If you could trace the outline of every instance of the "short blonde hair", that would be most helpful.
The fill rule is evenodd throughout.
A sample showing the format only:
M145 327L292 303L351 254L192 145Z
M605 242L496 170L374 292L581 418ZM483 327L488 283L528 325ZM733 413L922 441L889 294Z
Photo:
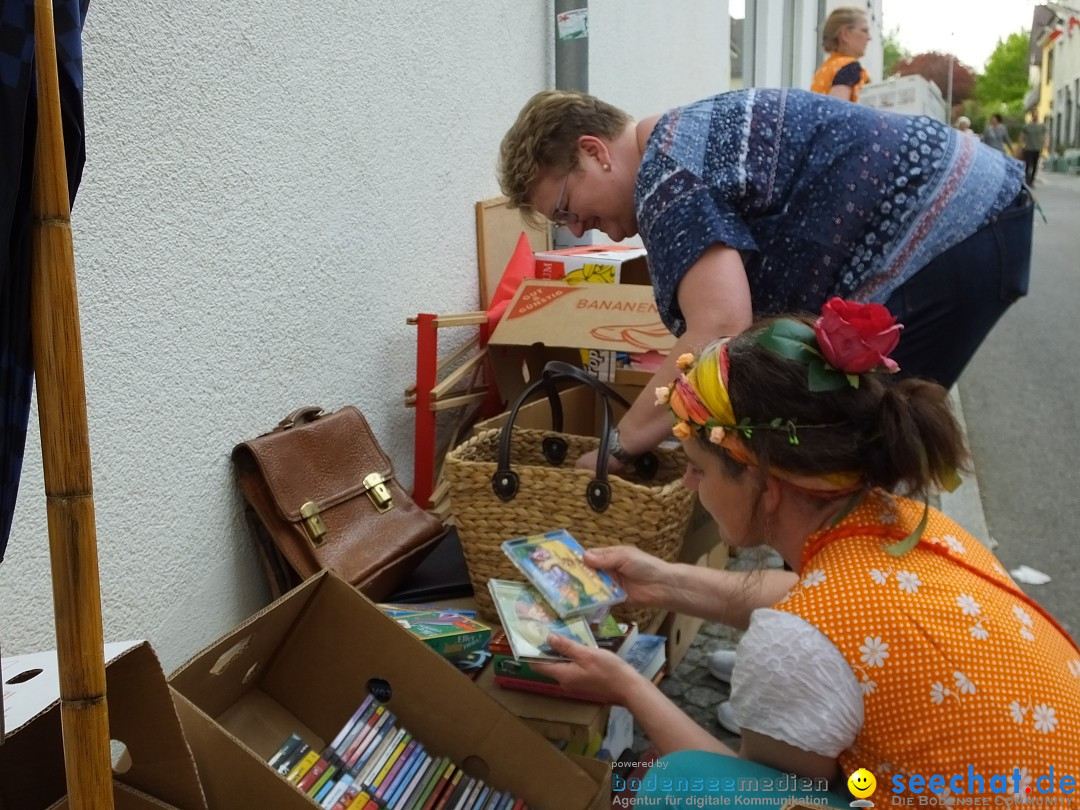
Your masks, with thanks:
M510 208L522 208L527 215L532 214L528 197L535 183L547 172L570 172L577 164L577 140L583 134L613 139L620 135L632 118L625 112L590 95L578 92L548 90L539 92L528 101L501 142L497 173L502 192L508 197Z
M826 20L823 28L822 39L823 48L828 52L837 52L840 46L839 39L841 31L849 27L853 27L860 22L868 19L866 12L858 8L852 7L841 7L833 10Z

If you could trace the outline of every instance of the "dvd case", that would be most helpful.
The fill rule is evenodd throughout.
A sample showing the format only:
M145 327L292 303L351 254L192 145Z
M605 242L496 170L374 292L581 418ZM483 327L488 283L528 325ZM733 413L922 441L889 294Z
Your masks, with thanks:
M502 543L502 549L507 556L552 607L561 619L584 616L595 620L613 606L625 601L626 595L607 573L587 566L584 561L584 549L576 539L564 529L541 534L511 539Z
M566 659L553 651L546 641L550 634L555 633L591 647L597 646L587 622L580 617L565 619L558 617L535 589L522 583L504 580L490 579L488 586L502 625L515 658L524 661L561 661Z

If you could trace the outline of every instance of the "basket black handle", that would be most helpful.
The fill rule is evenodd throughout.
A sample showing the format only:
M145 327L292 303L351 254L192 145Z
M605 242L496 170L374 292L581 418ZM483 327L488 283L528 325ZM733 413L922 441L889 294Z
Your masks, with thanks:
M575 366L557 361L551 361L546 365L540 378L530 383L521 393L511 407L507 422L500 437L497 459L497 468L492 478L493 491L503 501L514 500L521 484L518 475L512 471L510 464L510 452L512 432L519 410L540 389L544 390L551 406L553 428L557 433L562 431L563 415L556 384L560 379L569 379L589 385L600 393L604 406L602 417L602 428L595 475L586 488L586 501L595 512L603 512L611 503L611 489L607 479L611 429L613 421L611 398L628 408L629 404L621 395ZM543 452L547 460L554 465L562 465L568 450L566 441L558 436L550 436L543 440ZM640 474L647 479L656 473L658 462L654 454L650 453L639 458L635 463Z
M549 361L545 366L542 375L551 379L569 378L589 386L598 392L605 402L615 401L627 409L631 407L630 403L620 394L598 379L579 368L563 361ZM659 458L655 453L648 451L635 457L633 464L638 475L642 480L652 480L659 471ZM610 433L610 427L604 431L606 439ZM608 449L606 444L601 446Z

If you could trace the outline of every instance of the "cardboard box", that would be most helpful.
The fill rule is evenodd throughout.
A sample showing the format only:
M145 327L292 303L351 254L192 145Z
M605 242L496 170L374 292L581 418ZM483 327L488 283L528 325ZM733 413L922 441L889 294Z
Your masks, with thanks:
M695 500L678 560L682 562L697 564L706 564L712 568L723 569L727 562L727 547L720 535L718 526L709 512L701 505L700 500Z
M651 286L646 284L570 284L560 281L527 280L522 283L492 335L489 344L500 393L507 402L512 401L525 385L524 367L528 367L528 378L535 378L547 359L563 359L581 365L581 350L588 350L590 358L598 358L587 369L606 382L645 385L652 377L651 371L617 365L610 359L621 353L669 352L676 340L661 321Z
M113 806L115 810L176 810L175 806L161 802L148 795L127 786L122 783L114 781ZM68 810L69 804L68 797L65 797L49 808L49 810Z
M670 350L677 340L661 322L651 286L635 284L570 284L560 281L524 280L490 338L490 344L528 346L540 343L550 347L592 348L633 353Z
M589 245L550 251L534 252L535 277L539 279L563 280L572 284L587 282L650 284L645 248L620 245Z
M699 501L695 501L694 510L690 519L678 559L679 562L703 566L719 570L726 568L728 557L728 548L719 535L717 524ZM700 618L683 614L665 613L656 619L646 631L667 637L666 651L668 672L673 672L679 665L694 641L704 621Z
M705 620L698 617L681 614L668 613L661 620L655 633L666 637L667 641L666 647L668 672L673 672L679 665L692 645ZM727 546L719 544L696 560L696 564L716 569L725 569L728 558Z
M610 709L608 705L587 702L504 688L495 683L493 667L489 665L476 677L476 686L518 718L528 727L548 741L563 743L585 749L592 743L596 748L605 735Z
M175 810L207 810L190 749L186 744L162 669L151 647L145 641L105 645L107 702L114 763L114 797L116 809L171 808ZM65 767L60 712L59 674L55 650L42 653L4 658L0 670L4 693L4 717L8 735L0 749L0 810L43 810L50 807L66 807Z
M558 279L573 285L587 283L651 285L645 249L618 245L582 246L534 254L536 279ZM620 349L612 347L594 347L582 346L580 350L582 366L603 382L646 382L649 375L629 367L619 355Z
M566 810L600 810L610 804L610 770L604 763L566 756L528 728L432 650L413 637L342 580L325 571L290 592L186 663L169 680L211 806L240 810L311 808L316 806L264 763L291 733L297 732L313 747L322 748L369 693L376 695L431 752L448 755L468 772L525 800L530 807Z

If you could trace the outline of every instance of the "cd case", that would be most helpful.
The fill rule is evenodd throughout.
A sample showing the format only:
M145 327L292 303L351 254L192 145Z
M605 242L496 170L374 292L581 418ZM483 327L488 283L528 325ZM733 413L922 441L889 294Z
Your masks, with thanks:
M522 661L561 661L566 659L555 652L547 643L547 637L553 633L565 636L579 643L592 647L598 646L586 621L580 618L562 619L556 616L537 591L525 584L506 580L490 579L488 587L515 659Z
M585 616L596 619L612 606L625 601L626 595L606 573L587 566L583 561L584 549L565 529L537 535L512 539L502 543L503 551L528 580L541 593L560 618Z

